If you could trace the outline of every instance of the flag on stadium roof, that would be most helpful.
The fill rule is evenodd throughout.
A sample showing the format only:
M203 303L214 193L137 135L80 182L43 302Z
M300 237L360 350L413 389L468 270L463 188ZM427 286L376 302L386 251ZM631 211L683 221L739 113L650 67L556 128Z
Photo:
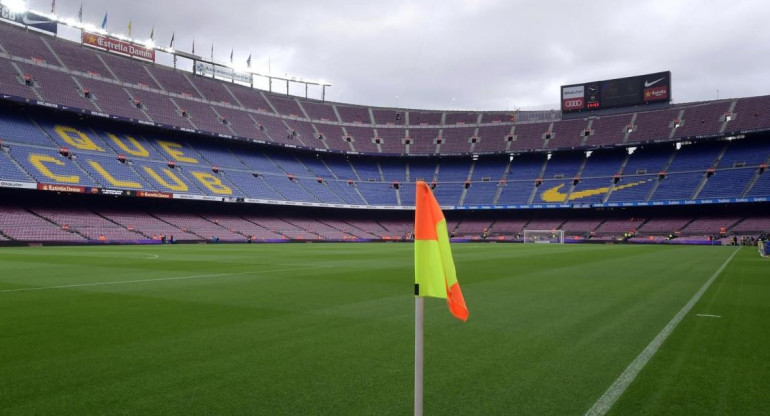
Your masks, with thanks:
M154 41L154 25L153 25L151 30L150 39Z
M176 33L172 32L172 36L170 41L169 48L173 48L175 36L175 34Z
M193 37L192 44L192 49L191 53L194 54L195 52L195 40Z
M105 12L105 14L102 21L101 25L101 29L106 30L108 18L108 12Z
M232 48L231 50L230 59L230 63L233 63L233 54L234 50Z
M456 277L456 273L449 242L446 220L436 199L426 182L418 181L416 185L415 222L415 295L419 297L434 297L446 299L451 313L457 318L463 321L467 320L469 313Z
M250 68L251 68L251 64L252 58L251 52L249 56L247 59L246 64L247 62L247 67Z
M131 37L132 31L132 19L130 19L127 26L128 32L128 36Z
M52 0L51 5L51 14L55 14L55 0Z
M81 24L82 22L83 12L83 8L82 3L81 3L78 14L78 19Z

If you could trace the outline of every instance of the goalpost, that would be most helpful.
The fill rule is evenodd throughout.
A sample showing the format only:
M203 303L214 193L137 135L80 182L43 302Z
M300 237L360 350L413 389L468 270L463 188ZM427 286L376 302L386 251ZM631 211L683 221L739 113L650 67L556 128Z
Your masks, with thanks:
M524 230L523 239L523 243L548 244L564 244L564 230Z

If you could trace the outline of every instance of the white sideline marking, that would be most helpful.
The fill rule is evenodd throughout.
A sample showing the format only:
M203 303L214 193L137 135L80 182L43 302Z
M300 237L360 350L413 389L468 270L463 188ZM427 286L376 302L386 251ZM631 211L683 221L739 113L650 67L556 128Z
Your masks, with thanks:
M587 416L602 416L607 413L639 373L681 321L690 311L713 282L721 273L742 247L738 247L732 254L703 285L690 300L672 319L663 329L631 363L625 370L585 414Z
M719 318L723 317L719 315L707 314L697 314L697 316L702 317Z
M113 285L149 282L170 281L229 276L236 276L250 274L259 274L292 271L326 268L322 266L309 268L308 267L283 269L232 273L219 274L199 275L151 279L144 279L109 282L100 282L52 286L24 288L0 290L0 293L20 292L70 288Z
M157 254L141 253L135 253L129 252L125 253L103 252L81 253L71 253L60 251L61 252L56 252L52 255L67 257L84 257L107 258L125 258L133 260L136 259L148 259L146 260L157 259L161 256ZM27 252L5 250L0 252L0 254L17 255L22 255L39 256L41 253L27 251ZM145 257L129 257L133 255L138 256L147 256Z

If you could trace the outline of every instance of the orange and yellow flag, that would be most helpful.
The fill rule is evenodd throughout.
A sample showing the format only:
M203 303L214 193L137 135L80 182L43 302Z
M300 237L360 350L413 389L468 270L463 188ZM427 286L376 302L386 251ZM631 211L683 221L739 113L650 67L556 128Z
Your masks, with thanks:
M467 320L469 313L456 277L456 273L451 251L445 218L429 186L423 181L417 181L416 185L415 220L415 295L422 297L434 297L446 299L451 313L457 318L463 321Z

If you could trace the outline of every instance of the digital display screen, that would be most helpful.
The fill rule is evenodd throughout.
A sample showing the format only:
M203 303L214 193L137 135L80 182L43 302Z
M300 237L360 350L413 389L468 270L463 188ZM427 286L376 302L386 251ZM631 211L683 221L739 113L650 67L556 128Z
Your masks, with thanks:
M562 111L566 113L649 104L649 103L670 102L671 98L671 71L610 80L589 82L589 83L561 86L561 103Z

